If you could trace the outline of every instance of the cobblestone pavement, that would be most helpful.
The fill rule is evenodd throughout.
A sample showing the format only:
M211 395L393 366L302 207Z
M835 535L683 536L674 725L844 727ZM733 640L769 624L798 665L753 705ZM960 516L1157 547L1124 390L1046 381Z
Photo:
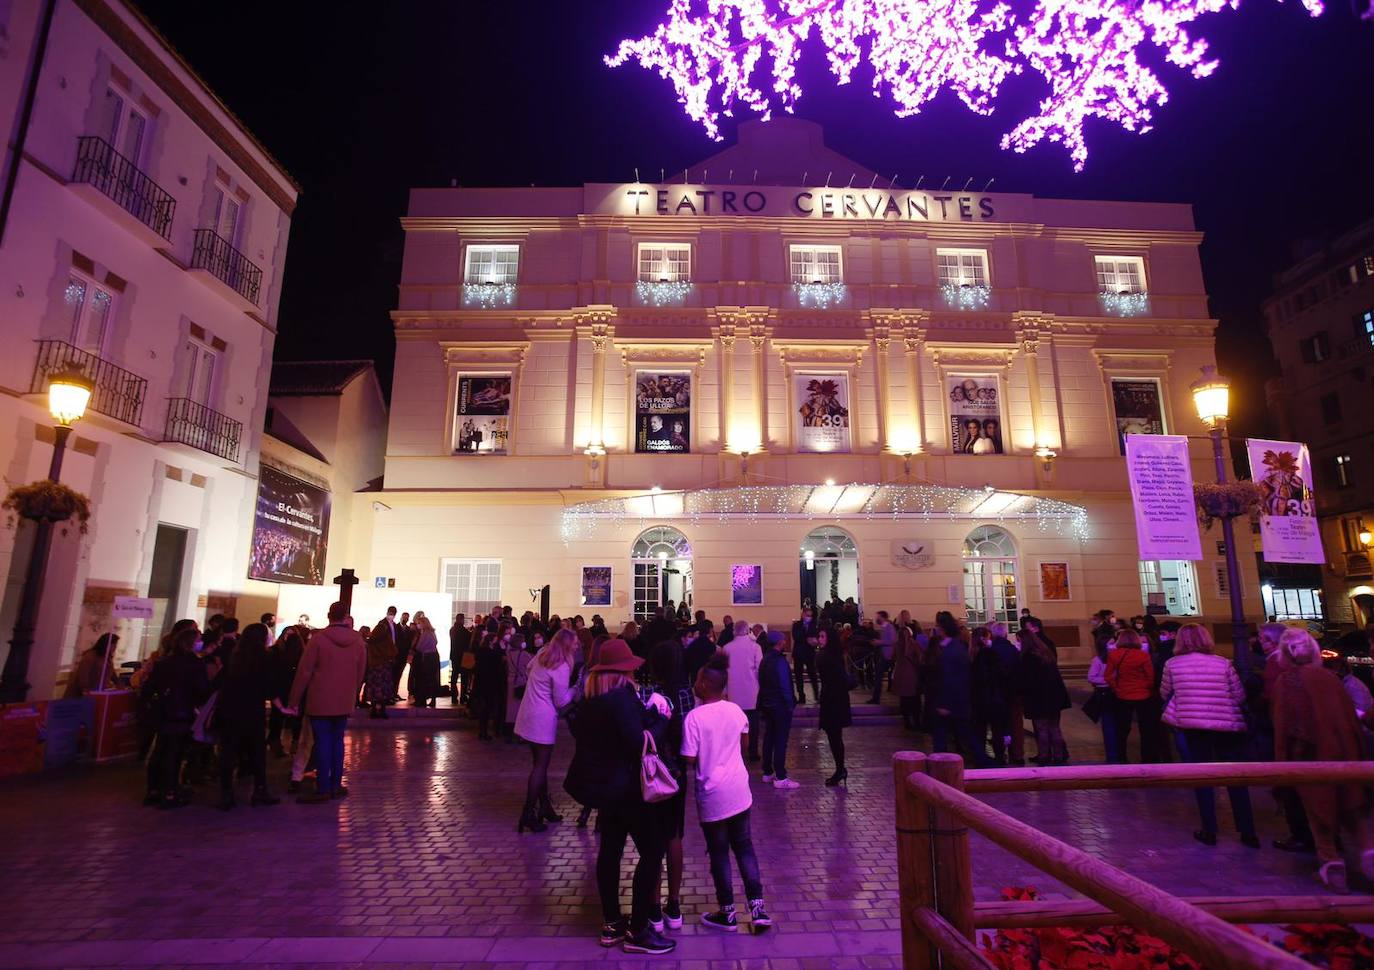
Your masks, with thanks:
M346 769L351 798L330 804L215 811L213 787L200 788L194 805L170 814L140 807L142 772L131 766L79 770L0 784L0 912L0 966L237 965L568 967L594 963L643 964L595 945L600 912L591 871L596 836L574 826L575 806L559 789L571 748L560 742L554 761L555 800L568 819L542 834L515 834L529 755L515 744L478 742L469 723L443 731L389 724L349 732ZM790 762L801 789L779 793L755 780L755 835L775 931L761 936L716 934L693 921L715 901L693 806L689 807L684 908L689 917L674 958L647 961L693 968L736 966L804 970L816 967L883 967L899 965L890 754L903 748L929 748L929 739L890 725L848 730L849 788L827 789L830 755L814 726L793 731ZM1268 849L1281 824L1267 793L1254 792L1264 850L1256 852L1238 844L1224 795L1219 798L1223 833L1219 847L1203 848L1190 837L1197 823L1193 799L1186 791L1057 793L988 796L989 803L1177 894L1206 895L1313 892L1315 861ZM1069 892L975 835L972 850L979 899L994 899L1003 885L1033 885L1050 895ZM1075 760L1101 759L1095 728L1076 712L1068 712L1065 723ZM285 786L281 762L272 769Z

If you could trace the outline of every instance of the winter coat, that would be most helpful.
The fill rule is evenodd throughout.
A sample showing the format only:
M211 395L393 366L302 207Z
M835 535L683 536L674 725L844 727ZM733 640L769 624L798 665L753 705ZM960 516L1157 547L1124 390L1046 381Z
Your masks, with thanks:
M1017 678L1023 698L1024 715L1032 720L1051 718L1071 706L1070 698L1057 664L1043 660L1028 650L1021 653Z
M1123 701L1140 701L1149 699L1153 695L1154 673L1151 657L1147 650L1131 647L1119 647L1108 653L1104 676L1115 697Z
M1248 729L1241 709L1246 692L1231 662L1224 657L1201 653L1174 655L1166 664L1160 690L1161 696L1166 705L1162 716L1163 722L1182 730L1207 730L1223 732L1243 732Z
M960 639L952 638L944 641L940 646L933 648L939 652L939 672L931 700L937 711L943 710L956 719L966 719L972 717L972 665L968 645Z
M816 658L816 647L807 642L808 638L816 638L819 631L819 622L814 616L809 623L801 620L794 621L792 625L792 651L795 660L801 663L813 663Z
M559 708L565 707L574 697L574 689L571 684L572 668L566 664L548 668L539 663L530 663L525 693L515 720L515 734L535 744L551 744L555 742Z
M642 809L644 804L639 781L644 730L655 727L661 736L665 720L641 702L634 687L626 686L581 701L570 724L575 742L575 749L564 784L565 791L582 805L598 809L624 807ZM661 750L660 737L656 735L656 744Z
M309 638L291 689L289 706L296 707L309 689L305 715L319 717L351 715L356 705L360 686L366 674L367 647L360 635L349 626L338 623L316 631Z
M1272 686L1272 710L1275 733L1275 761L1361 761L1365 759L1364 739L1354 705L1338 677L1318 664L1284 666ZM1304 785L1297 788L1307 811L1327 820L1337 818L1340 812L1362 813L1368 808L1370 788L1359 784L1340 785Z
M205 701L210 691L205 664L199 657L184 651L176 651L156 661L148 678L141 690L141 699L149 725L159 730L189 730L196 716L196 708Z
M1014 695L1020 663L1020 654L1016 647L1004 638L995 638L979 652L975 664L975 703L984 713L995 713L1005 709Z
M760 710L784 712L793 710L796 706L796 699L793 687L791 669L786 657L777 649L770 649L763 654L759 671L759 690L757 704Z
M893 670L892 683L894 692L900 697L915 698L919 691L919 677L918 672L921 659L921 649L913 638L907 637L906 648L902 649L902 642L899 637Z
M820 683L819 708L819 725L822 730L842 729L852 724L850 700L850 682L843 652L838 646L828 646L817 653L817 671Z

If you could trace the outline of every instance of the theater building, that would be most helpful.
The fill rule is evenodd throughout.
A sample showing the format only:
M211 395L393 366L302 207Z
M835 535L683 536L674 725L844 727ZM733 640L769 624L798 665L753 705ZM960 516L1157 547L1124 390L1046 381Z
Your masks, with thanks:
M502 601L521 609L547 584L553 611L629 620L666 601L779 625L796 617L802 602L852 597L869 613L907 608L923 620L946 608L979 623L1032 610L1071 648L1085 640L1087 616L1100 607L1217 620L1228 617L1223 550L1209 533L1201 562L1138 560L1121 433L1203 434L1188 388L1215 353L1195 229L1188 205L1053 200L968 186L904 188L827 148L817 125L788 118L740 125L738 143L667 181L554 188L414 189L403 225L407 242L395 324L397 347L382 500L351 548L371 551L359 572L410 589L448 591L467 613ZM1212 478L1209 443L1193 442L1194 478Z

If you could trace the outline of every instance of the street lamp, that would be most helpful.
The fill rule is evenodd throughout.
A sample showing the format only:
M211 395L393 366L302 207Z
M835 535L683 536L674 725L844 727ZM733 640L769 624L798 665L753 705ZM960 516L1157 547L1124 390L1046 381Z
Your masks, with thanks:
M53 521L40 518L36 523L36 532L10 648L0 680L0 702L17 702L25 700L28 689L27 674L52 538ZM70 369L51 376L48 398L49 411L54 421L54 448L48 475L49 480L55 482L59 480L66 444L74 424L83 417L94 388L93 384L81 371Z
M1204 365L1200 379L1190 386L1199 417L1210 428L1217 482L1224 483L1228 480L1225 465L1224 443L1229 409L1229 381L1217 373L1215 365ZM1248 667L1249 654L1239 566L1232 519L1223 517L1221 521L1226 558L1232 629L1233 651L1235 662L1243 674Z

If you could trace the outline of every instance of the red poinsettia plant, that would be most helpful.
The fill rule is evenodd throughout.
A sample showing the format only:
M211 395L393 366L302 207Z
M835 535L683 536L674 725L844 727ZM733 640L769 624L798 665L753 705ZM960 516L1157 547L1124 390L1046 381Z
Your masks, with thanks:
M80 533L85 535L91 514L89 499L83 494L61 483L46 479L34 483L12 487L0 505L7 516L7 525L13 528L18 518L39 522L62 523L75 520Z

